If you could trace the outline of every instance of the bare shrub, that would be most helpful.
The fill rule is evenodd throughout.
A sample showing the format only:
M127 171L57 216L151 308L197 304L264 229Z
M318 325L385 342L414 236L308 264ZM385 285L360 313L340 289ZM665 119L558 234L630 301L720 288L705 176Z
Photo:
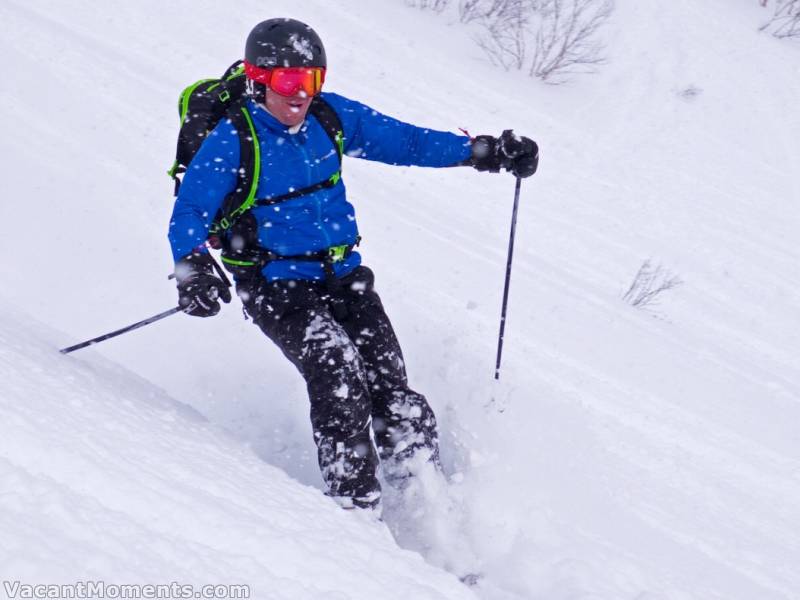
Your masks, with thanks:
M507 69L526 69L530 75L552 84L564 83L574 73L589 71L604 61L603 46L598 39L599 30L611 15L614 7L613 0L460 0L459 12L462 23L476 22L481 32L474 38L493 63Z
M450 0L406 0L406 3L410 6L418 8L422 10L429 9L439 13L443 11L448 7Z
M459 11L459 16L462 23L469 23L475 20L480 19L483 15L483 10L484 0L460 0L458 9Z
M777 0L775 3L775 10L771 20L759 29L763 30L770 30L773 36L780 38L800 38L800 0Z
M641 266L629 288L622 297L624 301L638 308L652 307L659 303L658 296L664 292L683 284L682 280L665 269L660 265L653 267L650 260L646 260Z
M483 31L475 38L477 43L485 52L493 64L499 65L508 70L512 68L522 69L525 64L527 45L530 35L530 23L533 13L531 0L491 0L483 2L483 11L477 21Z
M590 71L606 61L603 55L604 46L598 39L597 32L609 18L614 8L613 0L544 0L539 12L540 22L535 33L535 44L530 67L530 73L546 82L555 84L561 83L574 73Z

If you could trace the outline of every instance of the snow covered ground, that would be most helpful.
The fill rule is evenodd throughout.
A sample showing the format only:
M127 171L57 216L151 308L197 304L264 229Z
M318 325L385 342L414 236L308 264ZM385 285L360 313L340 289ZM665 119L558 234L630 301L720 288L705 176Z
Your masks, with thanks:
M163 391L125 369L96 355L86 362L53 352L59 335L4 304L0 340L0 374L4 383L0 417L3 423L3 452L0 458L0 531L1 579L24 584L61 584L102 581L110 585L194 585L197 590L208 584L248 585L252 598L468 598L472 596L458 579L425 563L418 554L399 549L387 529L374 520L344 512L316 490L297 483L212 426L194 410L169 398Z
M8 116L0 143L6 200L0 204L3 314L0 324L0 580L71 581L90 576L120 583L172 581L250 583L258 598L469 597L471 591L439 568L485 575L471 590L483 599L792 600L800 596L800 258L800 187L795 166L800 163L800 48L756 32L764 13L754 0L677 0L662 4L620 0L608 33L610 62L598 74L557 88L492 68L453 18L415 11L398 2L237 2L235 11L212 2L7 2L0 4L1 100ZM537 139L543 151L540 172L523 186L502 381L491 381L513 186L512 178L463 170L396 168L355 160L345 162L345 177L364 237L363 252L403 344L413 386L426 394L440 417L445 464L454 481L420 517L387 510L387 521L404 547L422 551L430 566L395 546L382 527L335 509L314 487L320 487L302 380L233 305L215 320L176 317L70 357L57 356L55 349L161 311L175 304L166 231L172 185L163 173L172 162L179 90L195 79L218 74L240 55L245 34L260 19L286 14L312 23L325 40L331 70L325 86L406 120L429 127L495 134L508 127ZM651 310L637 310L619 299L647 258L683 280Z

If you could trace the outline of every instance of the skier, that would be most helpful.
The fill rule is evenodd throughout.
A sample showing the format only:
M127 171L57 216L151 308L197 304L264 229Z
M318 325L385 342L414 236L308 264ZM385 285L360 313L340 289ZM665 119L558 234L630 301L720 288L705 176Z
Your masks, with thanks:
M374 285L374 276L355 249L360 240L354 212L339 174L342 154L391 164L436 167L468 165L482 171L510 170L517 177L528 177L537 170L538 148L533 141L506 131L498 138L487 136L470 137L421 128L387 117L358 102L333 93L321 91L328 66L321 38L306 23L277 17L258 24L247 37L244 62L247 90L246 112L257 139L261 168L256 177L258 201L222 239L224 263L234 276L236 291L253 322L277 345L305 379L311 407L311 419L320 468L330 496L345 508L377 508L382 493L376 474L380 462L385 480L399 487L423 464L439 465L436 418L425 398L409 387L401 349ZM180 304L189 315L209 318L220 311L219 301L231 302L231 293L216 272L206 246L212 221L226 197L237 187L242 154L232 119L223 119L210 133L189 166L177 196L169 228ZM334 140L326 130L324 113L311 106L329 106L342 128Z

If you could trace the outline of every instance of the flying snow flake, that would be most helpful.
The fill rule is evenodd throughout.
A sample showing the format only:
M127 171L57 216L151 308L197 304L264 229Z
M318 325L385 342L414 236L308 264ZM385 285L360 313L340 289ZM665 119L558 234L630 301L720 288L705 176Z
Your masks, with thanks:
M314 59L314 57L312 44L308 38L301 38L298 34L294 33L289 38L289 43L295 52L300 54L309 61Z

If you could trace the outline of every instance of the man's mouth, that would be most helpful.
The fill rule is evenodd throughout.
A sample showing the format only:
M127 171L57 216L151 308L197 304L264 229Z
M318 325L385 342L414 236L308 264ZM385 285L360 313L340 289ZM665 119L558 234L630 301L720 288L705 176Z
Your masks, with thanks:
M306 103L304 99L300 99L294 100L288 100L287 103L290 111L294 113L300 112L303 108Z

